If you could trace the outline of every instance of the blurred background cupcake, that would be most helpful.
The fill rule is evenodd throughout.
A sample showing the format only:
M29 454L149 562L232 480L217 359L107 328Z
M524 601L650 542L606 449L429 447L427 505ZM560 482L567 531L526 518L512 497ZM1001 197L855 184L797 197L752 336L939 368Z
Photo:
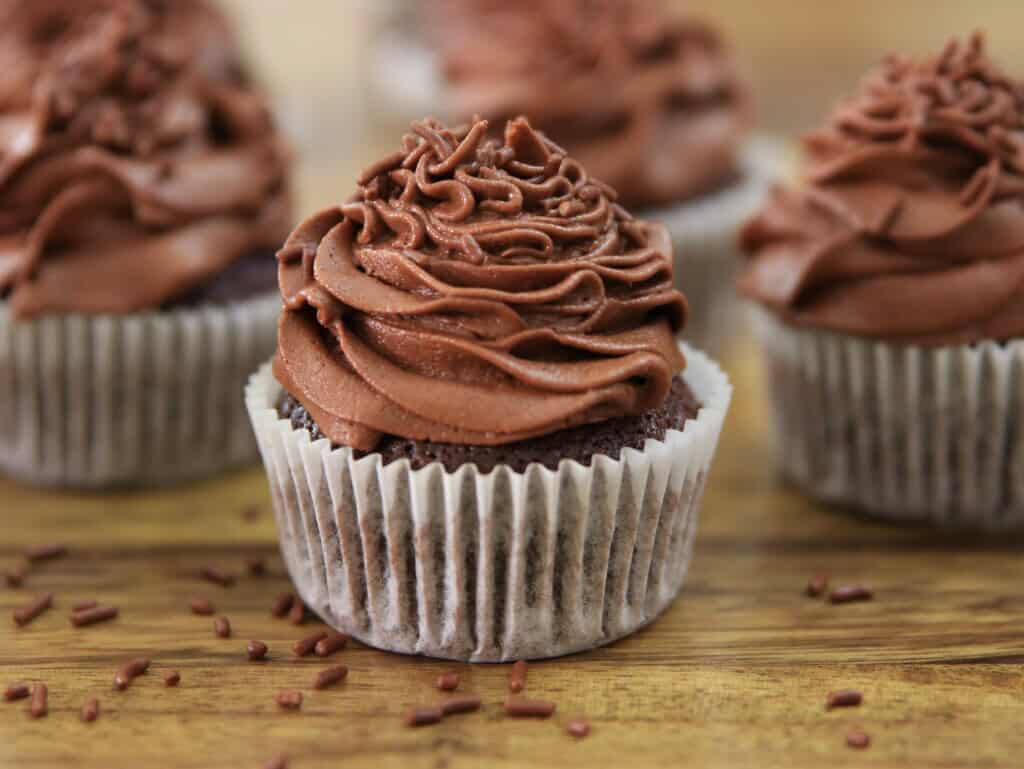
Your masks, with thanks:
M740 283L743 293L760 304L759 337L765 350L780 461L786 474L812 495L888 518L994 530L1024 525L1024 84L991 61L980 33L966 42L952 41L937 54L923 58L892 56L865 78L854 96L837 106L824 127L805 139L807 166L801 187L776 190L767 206L746 227L743 243L751 259Z
M732 285L737 264L736 237L740 223L760 202L782 164L776 147L767 141L751 141L752 107L748 84L740 74L732 54L716 30L693 17L669 13L655 0L533 0L512 4L490 0L443 0L428 7L400 6L391 16L400 22L385 37L376 71L381 79L379 99L391 100L399 114L427 107L418 103L425 96L456 121L478 115L500 121L522 114L618 192L620 204L667 224L676 247L676 276L696 301L686 337L704 348L716 348L734 336L738 327ZM419 37L409 34L416 23L425 33Z
M42 0L0 3L0 116L0 392L0 470L34 483L86 486L172 482L204 475L253 459L255 450L239 394L248 370L272 350L278 307L274 253L291 225L286 150L263 99L250 81L225 18L206 0L154 3L137 0Z

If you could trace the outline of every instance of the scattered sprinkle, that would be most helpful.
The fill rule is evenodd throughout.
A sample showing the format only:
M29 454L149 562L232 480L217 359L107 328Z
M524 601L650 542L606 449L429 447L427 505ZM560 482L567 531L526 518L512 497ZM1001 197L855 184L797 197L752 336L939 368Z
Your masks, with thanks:
M252 558L246 561L246 568L249 575L255 577L261 577L267 575L267 569L265 561L260 558Z
M48 687L43 683L35 683L32 688L30 708L30 714L32 718L37 719L47 715L48 711Z
M10 684L5 690L4 695L4 702L11 702L26 698L30 695L30 690L27 684L23 683Z
M301 708L303 700L303 696L301 692L292 690L282 690L276 694L274 698L279 707L293 710Z
M217 637L224 639L230 638L232 634L231 624L227 617L221 616L214 621L214 630Z
M268 645L258 640L253 640L248 643L247 650L247 654L249 661L264 661L268 652Z
M306 616L306 605L300 600L296 599L292 605L288 613L288 618L291 624L298 626L304 623Z
M578 738L584 738L588 736L591 728L589 722L581 718L571 720L567 723L566 728L567 733L572 736Z
M39 616L52 607L54 595L48 592L38 596L28 604L14 611L13 614L14 622L20 627L27 625Z
M63 543L51 543L43 545L32 547L25 550L24 554L27 559L32 562L39 562L58 558L68 555L68 548Z
M805 592L808 597L817 598L822 596L826 593L828 586L828 577L824 575L818 575L810 580L806 587Z
M119 614L119 609L116 607L96 607L74 612L71 616L70 620L73 626L80 628L115 619Z
M405 724L410 727L417 727L431 725L440 723L444 716L442 708L437 706L414 708L409 711L405 718Z
M528 666L525 661L520 660L514 663L510 672L508 682L509 691L518 694L524 690L527 678Z
M288 615L295 601L295 596L291 593L283 593L278 596L275 601L272 608L272 615L278 618L282 618Z
M858 706L862 703L863 697L860 691L852 689L844 689L827 693L826 706L829 710L840 707L851 707Z
M196 598L191 601L190 606L192 613L201 616L209 616L215 614L215 609L211 601L205 598Z
M509 697L505 704L505 711L507 715L514 717L523 717L546 718L551 717L554 713L556 709L555 703L543 700L534 700Z
M339 665L327 669L318 674L313 682L313 688L317 690L325 689L345 679L348 674L348 668L344 665Z
M83 723L92 723L96 721L99 715L99 701L95 698L91 698L86 701L81 710L80 716Z
M331 656L335 653L345 648L349 640L348 636L333 631L329 631L327 637L317 642L314 649L316 655L323 658Z
M120 691L126 690L135 678L142 675L147 672L151 663L149 659L143 658L136 658L125 663L118 671L115 676L114 681L115 688Z
M441 675L437 680L436 685L439 690L444 691L455 691L458 687L460 683L460 677L457 673L452 672Z
M834 589L829 595L829 601L834 604L838 604L871 600L874 597L872 591L866 587L861 585L846 585Z
M169 671L164 677L164 683L166 687L177 687L181 681L181 674L177 671Z
M479 710L482 704L482 700L480 696L471 694L466 694L453 697L446 700L440 705L445 716L464 713L473 712Z
M869 747L871 742L870 736L865 732L859 729L852 729L847 733L846 742L850 748L859 749L865 749Z
M204 566L200 572L200 576L205 580L224 587L231 587L235 582L235 577L214 566Z
M28 565L25 563L21 563L4 572L4 577L6 584L9 588L19 588L23 586L28 573Z
M295 642L292 648L295 655L299 657L305 657L313 652L317 644L322 640L326 639L328 635L326 631L319 631L313 634Z

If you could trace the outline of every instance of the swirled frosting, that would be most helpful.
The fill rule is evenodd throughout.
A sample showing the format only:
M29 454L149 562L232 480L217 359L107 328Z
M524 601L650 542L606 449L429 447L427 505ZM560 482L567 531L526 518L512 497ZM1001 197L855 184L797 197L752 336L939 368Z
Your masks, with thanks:
M263 100L245 81L233 41L222 16L204 0L3 0L0 4L0 65L5 73L0 88L0 296L8 295L14 315L25 319L47 313L126 313L157 307L196 288L254 249L279 247L289 229L285 152Z
M808 170L801 189L777 189L766 208L747 225L743 239L750 259L740 290L781 314L788 322L870 337L931 346L967 344L983 340L1003 340L1024 335L1024 87L1001 72L986 56L983 39L976 35L965 47L953 40L940 54L920 62L894 56L866 78L857 94L837 108L825 128L807 138Z
M281 291L284 301L274 373L334 443L370 452L385 435L446 443L500 445L614 417L640 414L662 403L684 361L674 339L686 321L687 301L672 286L672 248L664 227L634 219L615 202L615 193L521 118L507 123L503 141L489 139L486 120L454 130L432 121L414 123L401 148L361 173L357 194L348 203L321 212L299 226L279 253Z
M566 147L589 171L615 188L625 206L642 207L672 204L713 191L736 179L738 150L750 120L750 100L729 53L714 30L695 20L661 14L654 0L523 0L513 3L490 0L442 0L442 12L434 15L454 111L460 120L478 114L497 124L523 113L553 140Z

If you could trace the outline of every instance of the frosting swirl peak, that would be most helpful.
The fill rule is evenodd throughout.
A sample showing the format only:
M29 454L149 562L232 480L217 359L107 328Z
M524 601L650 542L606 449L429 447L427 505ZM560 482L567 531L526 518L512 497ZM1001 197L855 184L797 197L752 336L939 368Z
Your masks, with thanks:
M806 138L808 162L805 184L800 190L777 190L765 210L749 223L742 238L751 260L740 289L781 313L790 322L871 337L936 346L1024 336L1024 87L1001 72L986 55L983 37L974 35L966 46L953 41L939 54L920 62L893 55L865 79L857 95L838 106L824 129Z
M401 148L361 173L357 194L347 203L319 213L298 227L279 254L281 291L285 302L274 374L299 399L333 443L370 451L384 435L470 445L500 445L608 418L641 413L662 403L684 362L674 339L688 314L684 297L672 287L671 245L663 227L635 220L618 205L613 190L591 177L561 149L520 118L507 124L503 141L489 138L486 120L453 130L431 120L414 123Z
M239 258L257 249L277 247L287 232L289 214L286 184L287 154L262 98L247 83L225 19L205 0L1 0L0 5L0 64L6 74L0 88L0 297L9 294L13 313L24 318L47 313L128 313L162 306L210 280Z

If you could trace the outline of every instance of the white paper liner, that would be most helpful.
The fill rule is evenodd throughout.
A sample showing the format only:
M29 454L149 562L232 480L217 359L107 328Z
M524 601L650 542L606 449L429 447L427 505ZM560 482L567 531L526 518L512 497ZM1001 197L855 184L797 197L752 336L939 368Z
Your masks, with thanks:
M753 316L765 351L777 452L784 473L813 496L894 521L931 523L944 527L1001 530L1024 527L1024 340L934 349L881 343L851 336L790 327L765 310L756 309Z
M438 462L415 472L407 459L383 465L379 453L356 460L351 449L332 449L328 440L312 441L308 432L279 417L275 406L282 390L267 365L254 375L247 390L247 403L267 469L285 562L303 600L331 625L374 647L405 653L472 661L496 661L557 656L609 643L650 622L670 604L682 586L692 552L700 500L731 395L728 379L715 363L687 347L686 381L705 405L698 417L660 441L648 440L643 451L625 449L619 460L596 456L589 468L566 459L555 472L535 463L520 474L502 466L485 475L469 464L450 474Z
M0 305L0 472L34 484L85 488L167 484L208 476L231 467L253 462L258 455L241 394L250 373L274 351L280 302L277 292L223 307L188 308L123 316L54 315L23 322L12 319L6 302Z
M683 335L688 342L717 356L730 344L742 336L745 330L745 315L736 296L735 281L741 262L738 238L742 226L760 207L772 186L788 173L789 155L782 142L763 136L755 136L744 146L740 160L741 180L735 185L718 193L670 208L635 212L638 217L663 222L669 230L674 246L676 284L687 296L690 306L690 317Z

